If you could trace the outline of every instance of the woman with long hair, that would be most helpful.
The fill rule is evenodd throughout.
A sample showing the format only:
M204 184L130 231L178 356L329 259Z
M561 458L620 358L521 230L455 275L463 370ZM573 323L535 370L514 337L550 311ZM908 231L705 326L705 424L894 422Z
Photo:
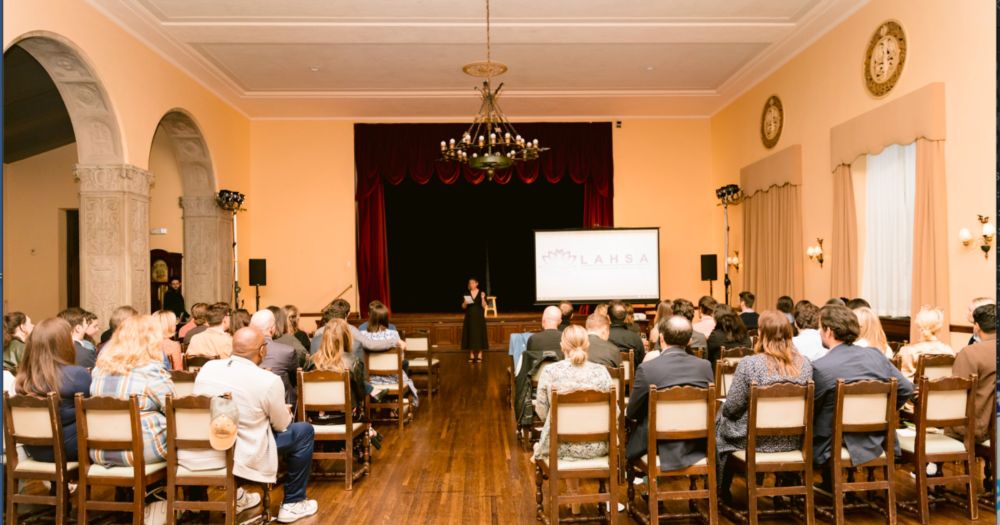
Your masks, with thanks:
M353 340L349 324L343 319L332 319L327 324L323 332L320 346L316 353L311 356L305 370L309 371L314 370L338 372L349 371L352 397L354 408L359 409L366 393L364 364L352 355Z
M15 374L25 352L25 345L34 327L30 318L22 312L17 311L4 314L4 340L3 357L4 369L10 370Z
M286 312L284 308L276 306L269 306L268 308L273 314L275 318L275 326L272 338L275 342L281 343L292 347L295 353L297 366L302 367L306 366L308 353L307 346L303 346L301 342L291 333L288 332L288 320Z
M127 399L134 394L138 396L144 447L144 458L148 464L166 461L166 420L164 412L166 395L176 393L169 373L164 367L162 346L163 330L160 324L149 315L137 315L125 319L102 350L94 368L91 395ZM131 450L91 450L91 458L95 463L114 466L132 466L134 460Z
M36 326L28 338L22 362L15 380L15 389L18 394L41 397L58 391L60 399L59 412L67 461L77 461L78 453L74 397L77 392L89 396L92 377L87 370L74 364L76 355L69 323L59 318L52 318L43 321ZM55 461L52 447L26 446L25 450L31 458L37 461L50 462Z
M153 318L159 325L162 331L162 336L161 349L166 365L173 370L183 370L183 356L180 343L171 339L176 332L177 317L175 313L170 310L161 310L153 314Z
M311 341L308 334L304 331L300 329L299 325L300 313L298 308L294 305L289 304L284 306L284 310L287 318L287 323L286 332L291 334L302 344L304 348L309 349L311 344Z
M919 341L900 348L899 353L901 360L900 372L908 379L913 380L916 370L917 363L921 355L955 355L954 350L948 345L940 341L936 334L944 325L944 315L942 309L924 305L913 318L913 322L919 329Z
M673 315L673 302L669 299L663 299L658 303L654 317L650 325L648 340L652 342L653 348L658 346L659 335L657 328L660 320L668 318Z
M714 371L715 363L719 357L722 347L731 348L751 346L751 342L746 328L741 319L732 308L727 305L721 304L715 307L714 313L715 327L707 339L708 358Z
M728 499L733 474L726 466L727 460L732 453L746 449L749 401L752 382L761 387L776 383L806 384L812 377L812 364L796 350L793 344L792 328L783 312L765 311L760 316L758 322L758 339L754 348L754 355L743 358L739 363L716 422L718 463L721 474L720 497ZM757 452L779 452L797 450L800 446L800 438L795 436L765 436L757 439Z
M853 310L859 322L860 332L858 339L853 343L857 346L870 347L884 354L887 358L891 359L893 355L892 351L888 343L886 335L882 327L879 317L869 307L860 307Z

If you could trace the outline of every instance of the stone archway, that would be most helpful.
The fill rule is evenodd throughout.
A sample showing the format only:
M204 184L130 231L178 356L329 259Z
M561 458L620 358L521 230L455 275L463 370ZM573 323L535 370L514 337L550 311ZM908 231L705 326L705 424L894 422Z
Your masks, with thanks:
M233 277L232 238L231 216L219 207L216 202L217 185L207 144L199 127L188 113L180 109L173 109L160 120L160 129L169 137L181 177L183 192L181 200L184 228L184 256L183 279L186 302L189 306L197 302L213 303L219 301L226 301L231 297Z
M11 43L24 49L44 68L55 84L70 116L76 141L79 161L74 172L80 184L80 257L81 305L106 320L117 306L128 304L142 312L149 309L148 225L150 174L145 170L126 164L120 126L107 91L82 53L67 39L48 32L32 32Z

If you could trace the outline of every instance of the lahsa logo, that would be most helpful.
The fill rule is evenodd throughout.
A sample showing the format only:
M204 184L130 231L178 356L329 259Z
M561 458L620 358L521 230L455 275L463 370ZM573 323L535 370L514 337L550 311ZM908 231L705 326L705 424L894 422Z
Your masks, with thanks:
M543 263L556 266L612 266L649 264L649 256L644 253L617 253L611 252L588 255L577 255L567 250L555 249L542 256Z
M551 250L546 254L542 256L542 260L546 265L567 266L573 265L577 260L577 256L570 252L562 249L558 249L554 250Z

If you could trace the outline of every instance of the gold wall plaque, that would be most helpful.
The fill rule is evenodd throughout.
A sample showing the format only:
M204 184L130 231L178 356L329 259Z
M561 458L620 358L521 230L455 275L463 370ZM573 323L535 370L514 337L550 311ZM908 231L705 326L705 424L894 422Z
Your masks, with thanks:
M760 128L760 135L764 146L769 149L774 147L779 140L783 127L783 123L784 117L782 104L780 100L776 95L772 95L765 104L762 112Z
M864 75L866 87L871 94L877 97L882 97L892 90L899 78L904 66L907 48L907 43L903 29L898 22L890 20L881 24L873 34L867 47L864 63Z

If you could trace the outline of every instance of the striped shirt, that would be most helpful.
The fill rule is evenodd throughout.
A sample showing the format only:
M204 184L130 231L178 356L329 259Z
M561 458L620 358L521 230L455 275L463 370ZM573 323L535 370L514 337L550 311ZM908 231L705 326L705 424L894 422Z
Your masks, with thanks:
M127 399L134 394L138 395L141 428L143 439L144 458L146 463L164 462L167 454L165 405L166 395L175 393L174 384L162 361L158 361L134 369L123 375L112 375L95 367L91 387L91 395ZM106 466L133 466L133 456L130 450L92 450L90 452L91 461Z

